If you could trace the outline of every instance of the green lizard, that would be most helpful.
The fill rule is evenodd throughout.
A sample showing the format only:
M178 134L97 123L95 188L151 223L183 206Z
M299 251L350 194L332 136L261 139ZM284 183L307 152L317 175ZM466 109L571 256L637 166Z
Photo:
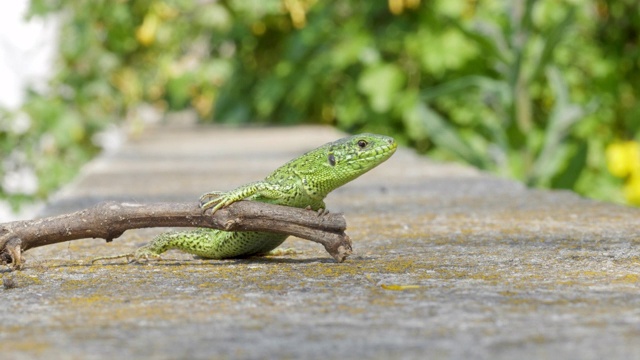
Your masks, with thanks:
M213 191L202 195L200 200L203 211L212 208L212 213L237 201L245 199L301 208L309 208L319 212L326 208L323 199L333 190L351 181L385 161L396 151L397 144L393 138L374 134L362 134L344 138L326 144L290 161L273 172L263 180L246 184L228 192ZM206 258L218 259L242 257L267 254L284 242L288 235L260 232L233 232L204 228L200 228L188 231L163 233L133 253L96 258L92 261L128 257L138 261L159 258L161 254L170 249L177 249Z

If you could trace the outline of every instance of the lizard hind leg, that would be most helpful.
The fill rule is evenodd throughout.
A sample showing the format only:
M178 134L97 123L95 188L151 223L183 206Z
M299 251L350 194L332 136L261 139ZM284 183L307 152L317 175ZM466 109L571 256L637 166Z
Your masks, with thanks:
M161 254L171 249L176 249L188 253L206 258L219 259L227 257L235 254L226 252L221 246L226 238L236 234L213 229L200 228L192 230L175 232L176 231L162 233L147 244L137 249L134 254L136 261L147 260L150 258L159 258Z
M128 262L145 263L151 260L162 260L160 255L171 248L172 248L172 235L176 233L166 233L160 234L147 244L140 247L132 253L121 254L112 256L97 257L91 260L92 264L97 261L123 258L127 258Z
M227 232L213 229L200 228L192 230L177 232L166 232L159 235L147 244L139 248L133 253L96 258L92 262L102 260L126 257L127 259L133 258L132 262L145 263L152 259L161 260L160 255L171 249L177 249L203 258L214 259L221 259L243 257L255 255L265 255L277 247L286 239L288 235L253 232Z

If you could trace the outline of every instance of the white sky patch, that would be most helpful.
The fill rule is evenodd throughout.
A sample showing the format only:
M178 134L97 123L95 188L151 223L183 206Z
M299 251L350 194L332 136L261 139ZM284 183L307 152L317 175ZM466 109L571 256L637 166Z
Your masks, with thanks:
M9 1L0 1L0 80L0 106L13 110L19 107L24 100L25 90L29 85L39 90L45 89L48 78L52 75L53 67L57 45L58 27L58 20L52 16L45 19L39 17L28 20L25 17L29 4L29 0L11 0Z

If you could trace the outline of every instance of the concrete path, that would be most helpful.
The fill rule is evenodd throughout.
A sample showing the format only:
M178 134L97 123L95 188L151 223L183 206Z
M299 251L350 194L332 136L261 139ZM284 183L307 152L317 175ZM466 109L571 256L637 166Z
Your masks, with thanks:
M0 357L9 359L56 358L66 359L141 358L167 359L284 358L321 359L438 359L515 359L542 358L573 359L640 359L640 210L586 200L568 192L530 190L515 182L493 177L462 166L434 163L402 148L388 162L330 195L326 202L332 212L344 212L356 253L342 264L335 263L320 245L297 239L286 241L299 252L288 256L219 261L201 260L176 252L167 253L168 261L146 265L129 265L119 260L89 266L87 258L131 251L164 229L130 231L112 243L89 239L35 249L26 253L26 270L0 275L15 288L0 289ZM331 129L316 127L234 129L217 127L178 126L153 128L111 156L99 158L88 166L76 182L60 193L46 210L51 215L79 209L106 199L144 202L159 201L189 201L210 190L225 190L261 178L280 165L306 151L343 135Z

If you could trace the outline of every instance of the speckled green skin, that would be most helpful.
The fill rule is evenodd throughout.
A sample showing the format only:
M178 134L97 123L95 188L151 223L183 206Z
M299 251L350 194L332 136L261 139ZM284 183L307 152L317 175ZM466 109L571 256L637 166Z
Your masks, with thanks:
M250 183L227 192L211 192L205 194L200 198L203 210L211 208L213 212L236 201L246 199L281 205L317 210L326 208L323 200L328 193L360 176L388 159L396 151L397 145L393 138L374 134L362 134L341 139L324 145L301 156L285 164L261 181ZM170 249L177 249L206 258L217 259L240 257L265 254L282 244L288 235L259 232L229 232L218 230L202 228L189 231L163 233L133 254L137 260L155 257Z

